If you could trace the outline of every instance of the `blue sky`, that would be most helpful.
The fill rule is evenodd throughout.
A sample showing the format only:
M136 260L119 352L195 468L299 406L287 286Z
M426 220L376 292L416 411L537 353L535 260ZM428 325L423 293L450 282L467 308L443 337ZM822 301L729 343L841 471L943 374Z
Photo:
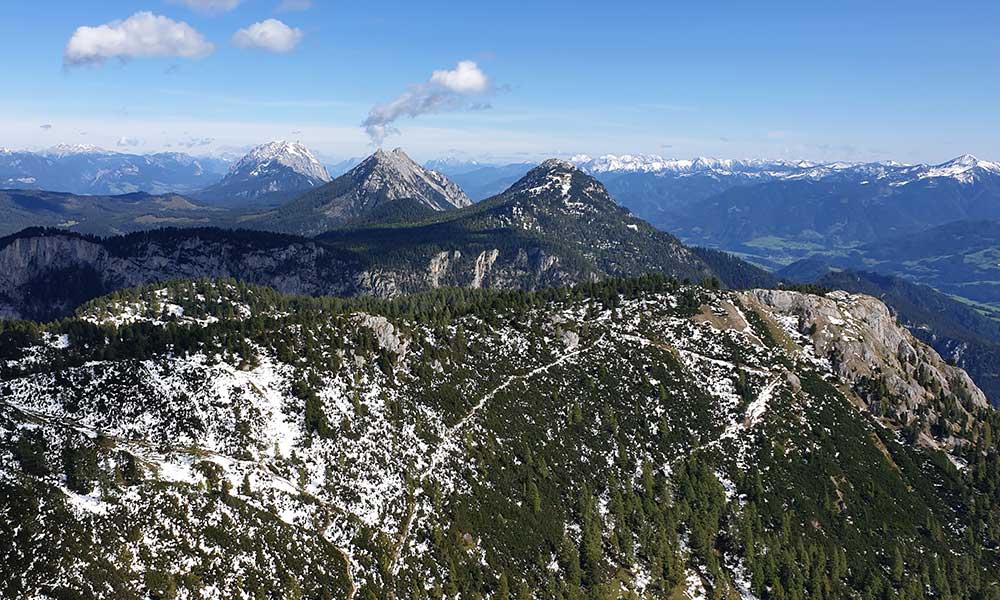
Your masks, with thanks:
M919 161L938 162L965 152L1000 160L1000 5L969 1L953 8L939 2L827 3L768 3L578 2L344 2L337 0L53 0L0 3L0 51L4 56L0 102L0 146L42 148L58 143L87 143L136 151L181 150L197 154L232 152L275 138L299 139L329 160L365 154L373 147L361 125L374 107L398 100L404 93L444 94L437 113L394 119L385 146L402 146L419 159L453 155L500 160L532 160L552 155L646 152L679 157L697 156ZM200 38L192 56L163 56L68 60L67 46L77 29L125 20L141 10L170 19L171 26L188 27ZM279 52L233 41L237 31L274 18L296 35L294 45ZM434 71L454 70L460 61L472 61L489 84L459 93L431 82ZM237 4L230 10L199 10L188 5L203 2ZM131 45L122 53L145 53ZM184 53L166 48L153 53Z

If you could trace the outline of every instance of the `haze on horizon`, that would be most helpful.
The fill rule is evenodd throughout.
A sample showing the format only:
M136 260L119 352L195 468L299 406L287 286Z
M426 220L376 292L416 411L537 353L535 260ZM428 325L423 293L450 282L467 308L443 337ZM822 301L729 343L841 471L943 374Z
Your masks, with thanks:
M0 99L0 148L40 149L59 144L87 144L136 153L169 150L200 154L236 153L271 139L297 139L328 160L368 154L375 145L402 146L417 159L453 156L499 161L526 161L577 154L650 153L682 158L701 156L937 163L968 152L987 159L1000 159L1000 117L994 107L1000 94L1000 38L994 34L1000 7L988 2L970 2L960 9L929 2L897 7L850 2L828 7L792 5L704 7L677 3L639 2L625 8L596 2L531 4L380 3L379 8L324 0L173 0L78 2L58 0L47 3L8 2L0 6L0 47L5 55L5 92Z

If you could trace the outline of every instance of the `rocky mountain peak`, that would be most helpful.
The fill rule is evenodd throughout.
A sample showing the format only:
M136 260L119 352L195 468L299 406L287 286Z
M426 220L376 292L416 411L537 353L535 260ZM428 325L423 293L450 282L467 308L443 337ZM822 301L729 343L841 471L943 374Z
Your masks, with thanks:
M535 204L540 200L557 201L567 208L581 209L585 207L605 209L618 206L601 183L569 162L557 159L548 159L530 171L501 196L511 199L526 199Z
M358 193L366 204L376 196L384 200L396 200L404 198L413 198L435 210L447 210L471 205L471 201L461 189L442 174L422 167L408 156L402 148L397 148L387 152L379 147L377 151L344 176L357 183Z
M202 191L197 197L217 204L231 206L242 206L264 204L277 204L332 180L325 168L310 150L299 142L275 141L254 148L234 164L221 182Z
M257 146L230 168L230 176L243 174L253 177L265 176L272 169L276 166L284 166L301 175L327 183L331 178L325 168L310 150L301 143L281 140Z

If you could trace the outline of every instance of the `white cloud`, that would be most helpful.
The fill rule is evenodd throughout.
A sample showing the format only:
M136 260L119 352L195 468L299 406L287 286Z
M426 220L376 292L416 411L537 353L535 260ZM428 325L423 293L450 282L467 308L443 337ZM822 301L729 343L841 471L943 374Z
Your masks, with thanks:
M47 123L45 124L40 125L40 128L44 130L48 130L52 129L53 125Z
M431 82L442 86L454 92L464 94L484 92L489 86L489 80L474 61L465 60L458 63L454 70L437 70L432 73Z
M392 124L402 117L415 118L422 115L439 113L459 110L489 108L485 103L473 104L473 97L481 97L493 91L492 81L479 68L474 61L460 61L453 70L435 70L427 82L410 86L407 90L392 100L373 107L362 125L372 142L377 145L381 145L387 136L399 132Z
M312 0L283 0L279 5L276 10L282 12L302 11L307 10L312 7L313 3Z
M230 11L237 7L243 0L172 0L178 4L182 4L200 12L211 13L218 13Z
M215 48L200 33L186 23L144 11L136 13L127 19L114 21L94 27L83 26L76 29L67 44L64 53L64 63L68 65L99 64L110 58L126 59L144 57L168 57L199 58L210 54Z
M253 24L236 32L233 37L233 43L242 48L254 48L281 53L288 52L295 48L305 34L299 29L290 27L277 19L267 19L267 20Z
M123 136L119 138L116 144L119 147L134 147L138 146L142 144L142 140L132 137Z

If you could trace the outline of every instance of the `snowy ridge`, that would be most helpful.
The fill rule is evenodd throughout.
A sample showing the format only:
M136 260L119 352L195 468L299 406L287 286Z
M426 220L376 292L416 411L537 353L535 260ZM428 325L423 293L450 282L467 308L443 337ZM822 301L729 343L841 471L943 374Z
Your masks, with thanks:
M91 154L109 155L118 153L109 151L92 144L59 144L50 148L42 153L43 155L57 157L62 157L74 155Z
M878 180L884 180L891 185L903 185L920 179L951 178L963 183L970 183L983 175L1000 176L1000 163L981 160L968 154L937 165L909 165L894 161L864 162L823 162L755 159L723 159L704 157L689 159L670 159L657 155L618 155L608 154L596 158L586 155L575 155L569 160L586 172L593 174L642 173L676 176L699 174L718 176L740 175L763 180L794 180L798 179L819 180L836 177Z
M328 182L331 178L326 169L307 147L297 142L290 142L281 140L257 146L231 167L229 175L245 174L250 177L259 177L266 176L269 170L276 165L282 165L289 168L294 172L319 181Z

